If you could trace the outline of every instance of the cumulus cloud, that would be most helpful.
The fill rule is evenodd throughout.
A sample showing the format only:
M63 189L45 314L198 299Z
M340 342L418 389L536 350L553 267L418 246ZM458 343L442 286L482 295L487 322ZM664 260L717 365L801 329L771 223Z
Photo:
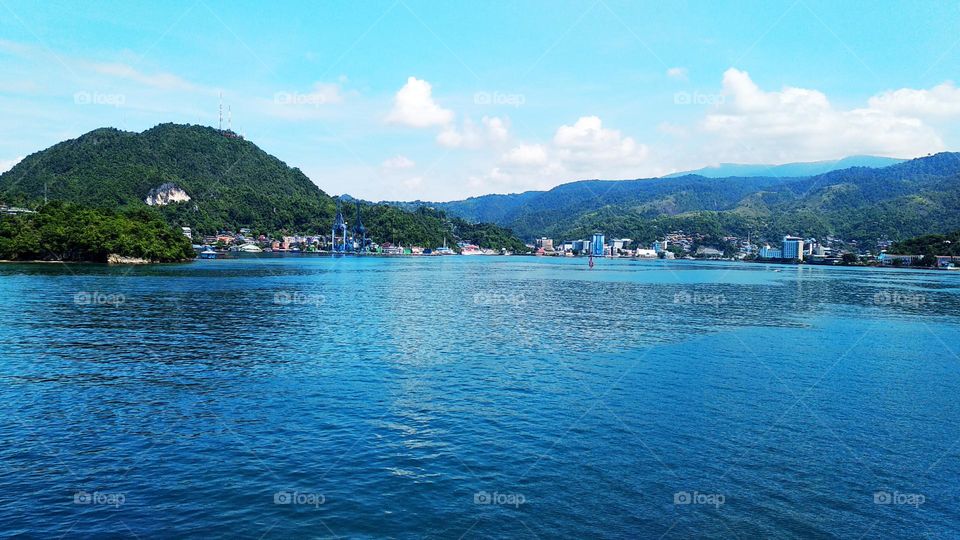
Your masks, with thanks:
M943 149L944 145L936 131L916 118L873 107L842 110L833 107L824 93L814 90L787 86L779 91L764 91L752 80L747 72L731 68L725 72L723 79L724 100L707 114L702 124L703 131L711 136L710 151L722 155L724 159L745 162L772 162L822 160L856 154L872 154L909 157Z
M398 155L388 159L383 162L382 167L389 169L408 169L415 166L415 162L403 155Z
M619 130L604 128L601 119L596 116L580 117L573 125L562 125L554 135L553 144L560 161L576 170L587 168L619 168L625 165L634 165L645 159L649 152L647 146L637 143L632 137L624 137Z
M672 67L667 69L666 74L669 78L677 80L686 81L688 78L688 69L681 67Z
M869 99L870 108L896 114L914 116L932 119L941 119L960 116L960 89L951 82L946 82L929 89L917 89L905 88L883 92Z
M551 141L547 143L519 143L500 155L499 162L485 174L471 177L469 184L474 189L512 190L547 189L560 183L583 178L636 178L649 168L648 158L649 148L617 130L606 127L598 116L585 116L570 125L561 125L555 132Z
M484 116L479 126L468 118L464 120L463 125L459 128L453 125L446 126L437 136L437 143L447 148L466 148L475 149L493 145L497 145L507 141L509 137L509 120L498 117L492 117Z
M395 95L392 109L386 118L386 122L418 128L422 128L449 124L454 119L454 112L439 106L434 100L432 94L432 87L429 82L410 76L406 83Z

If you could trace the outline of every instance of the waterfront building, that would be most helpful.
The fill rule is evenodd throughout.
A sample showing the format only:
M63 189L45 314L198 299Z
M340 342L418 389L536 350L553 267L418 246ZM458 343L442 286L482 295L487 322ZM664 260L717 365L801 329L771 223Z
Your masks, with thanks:
M759 257L765 259L779 259L783 258L783 253L781 249L772 248L771 246L767 245L760 249Z
M892 265L898 262L905 266L912 264L915 261L922 259L923 255L913 255L891 254L883 252L877 257L877 261L882 265Z
M803 238L791 236L786 236L783 238L782 253L782 258L786 259L803 260L804 256L804 242Z
M594 256L601 256L601 257L605 255L605 238L603 234L597 233L593 235L593 236L590 248L590 254Z
M664 240L660 241L655 241L653 244L653 250L658 254L667 251L668 245L668 240Z
M553 240L549 238L543 237L536 240L536 248L541 249L546 253L554 252Z
M644 249L638 248L635 252L634 256L637 258L652 258L654 259L659 257L658 252L652 249Z
M633 241L627 237L623 239L612 239L611 241L612 251L615 253L620 250L626 250L628 245Z

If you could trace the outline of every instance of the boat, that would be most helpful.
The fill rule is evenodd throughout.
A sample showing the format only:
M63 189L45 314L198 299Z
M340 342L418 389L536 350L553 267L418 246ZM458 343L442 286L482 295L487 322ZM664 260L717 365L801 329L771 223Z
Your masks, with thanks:
M461 255L482 255L483 253L478 246L471 244L466 244L461 246Z

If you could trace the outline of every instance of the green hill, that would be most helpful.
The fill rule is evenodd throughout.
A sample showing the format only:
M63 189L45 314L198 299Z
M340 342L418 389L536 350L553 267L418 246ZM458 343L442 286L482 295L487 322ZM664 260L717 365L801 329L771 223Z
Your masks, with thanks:
M195 125L162 124L140 133L101 128L28 156L0 178L0 203L37 208L47 196L51 201L61 201L101 210L144 209L151 194L172 195L174 202L153 206L173 226L190 226L196 233L211 234L221 230L248 228L257 233L273 234L286 233L328 234L336 211L336 201L317 187L305 174L232 133ZM523 250L523 245L511 232L497 226L479 226L432 211L412 212L385 205L364 205L362 217L372 239L433 247L462 240L497 249ZM355 209L348 205L344 211L349 222L354 218Z
M251 142L238 138L230 138L209 127L162 124L141 133L126 132L110 128L98 129L31 155L0 177L0 199L9 204L30 205L42 199L45 191L50 199L103 208L143 205L150 191L165 184L172 184L190 196L189 202L165 205L161 210L174 224L190 226L202 232L215 232L219 229L247 227L259 230L321 230L331 222L335 203L302 173L263 151Z

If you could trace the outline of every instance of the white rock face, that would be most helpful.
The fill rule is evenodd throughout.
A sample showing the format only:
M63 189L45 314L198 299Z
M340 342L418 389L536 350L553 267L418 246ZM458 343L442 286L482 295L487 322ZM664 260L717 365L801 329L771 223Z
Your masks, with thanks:
M191 199L189 195L182 189L171 183L164 183L158 187L150 190L145 200L146 204L153 206L161 206L176 202L185 202Z

